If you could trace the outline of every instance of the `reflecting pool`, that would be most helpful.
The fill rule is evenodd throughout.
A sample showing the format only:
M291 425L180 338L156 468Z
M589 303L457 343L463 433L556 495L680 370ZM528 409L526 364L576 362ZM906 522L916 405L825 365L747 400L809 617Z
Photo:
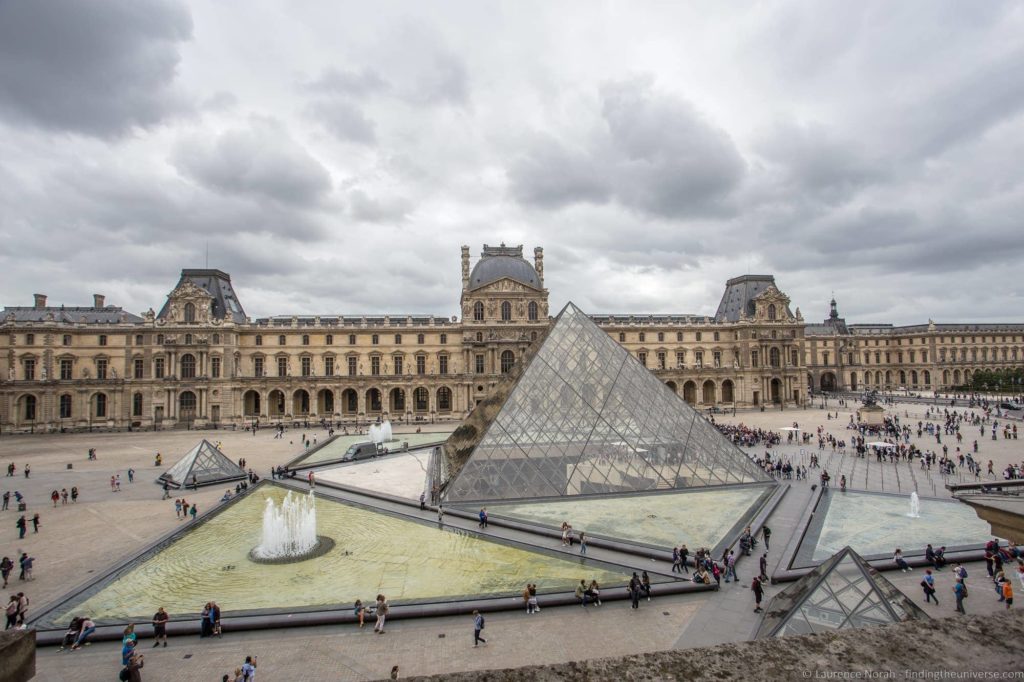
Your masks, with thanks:
M397 453L358 462L339 465L316 471L317 482L331 482L364 490L372 491L413 500L417 500L426 487L426 476L433 447L404 453Z
M296 564L271 565L249 562L247 554L260 540L262 514L268 497L280 504L286 492L281 487L266 484L153 555L132 564L108 582L54 611L49 626L65 626L73 615L89 615L99 622L120 622L133 619L147 620L161 604L175 617L199 612L207 601L215 599L226 613L284 607L350 606L357 598L371 603L377 593L383 593L393 602L440 601L467 596L518 595L527 582L536 582L542 591L571 590L583 578L611 586L626 584L629 575L606 563L566 560L540 550L535 552L480 539L471 534L443 530L431 525L336 502L321 496L317 500L318 533L335 539L335 547L325 555Z
M332 441L317 449L308 456L297 461L293 464L309 465L315 463L340 459L353 443L370 442L370 435L345 435L339 436ZM395 441L382 444L390 451L394 452L400 450L404 442L408 442L410 447L432 443L439 443L445 441L451 433L451 430L419 433L400 433L394 434Z
M804 566L819 563L848 545L864 557L891 556L898 546L906 555L923 554L927 544L949 548L980 545L992 537L989 525L978 517L972 508L954 500L927 498L919 498L919 518L910 517L910 496L862 492L840 492L833 490L822 499L796 556L793 566Z
M685 543L691 552L700 547L715 548L737 526L744 525L764 500L772 494L774 486L717 487L708 489L610 497L576 498L552 501L487 505L489 514L556 528L564 521L570 523L576 532L583 531L590 535L667 549Z

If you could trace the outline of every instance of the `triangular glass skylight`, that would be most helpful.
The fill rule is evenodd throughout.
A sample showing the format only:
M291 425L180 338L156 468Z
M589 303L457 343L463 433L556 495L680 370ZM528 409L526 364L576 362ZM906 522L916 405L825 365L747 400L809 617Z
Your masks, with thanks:
M159 477L158 481L167 481L171 486L182 487L193 485L193 476L197 485L204 485L246 479L246 472L208 441L204 439L194 447L180 460Z

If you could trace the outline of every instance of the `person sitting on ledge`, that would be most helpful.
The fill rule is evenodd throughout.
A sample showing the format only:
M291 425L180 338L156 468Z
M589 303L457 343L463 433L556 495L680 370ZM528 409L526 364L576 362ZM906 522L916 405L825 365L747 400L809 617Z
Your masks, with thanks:
M901 549L897 548L894 553L893 559L897 566L901 571L906 572L912 570L908 563L904 560Z
M230 489L225 491L224 495L222 496L221 501L224 502L231 500L233 496L231 490L230 492Z

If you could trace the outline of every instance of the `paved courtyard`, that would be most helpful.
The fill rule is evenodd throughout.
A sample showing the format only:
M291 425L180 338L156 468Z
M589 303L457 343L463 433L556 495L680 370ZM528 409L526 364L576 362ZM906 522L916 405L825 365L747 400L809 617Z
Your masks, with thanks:
M493 614L487 620L488 647L473 649L470 618L395 621L383 637L345 625L229 634L213 642L181 637L148 656L145 680L218 679L251 654L259 655L261 679L369 679L386 677L393 665L400 665L403 676L593 658L746 639L758 624L747 585L755 564L749 559L739 564L744 583L725 585L719 593L658 597L635 612L623 601L609 601L599 609L549 608L532 617L520 612ZM35 610L131 555L183 522L176 519L172 500L161 501L162 490L151 482L202 437L218 443L231 459L245 458L248 465L264 477L271 467L300 455L302 429L275 440L272 432L170 432L0 437L0 467L15 462L17 476L0 480L2 490L17 490L27 497L29 514L40 513L41 531L18 541L13 510L0 513L0 553L16 559L23 549L36 558L34 582L21 584L15 577L8 589L27 592ZM99 643L74 654L46 648L39 651L37 680L112 679L118 670L119 647L112 643ZM942 495L941 480L904 465L867 463L829 452L821 458L824 466L851 471L851 486L907 492L912 480L924 494ZM828 421L822 409L752 412L716 416L716 420L775 429L798 421L802 429L815 430L819 425L845 441L853 432L844 429L852 409L829 407L840 417ZM769 521L774 531L768 573L774 570L811 495L810 483L795 482ZM952 615L951 582L945 574L939 577L940 606L923 605L918 572L885 574L932 615ZM1022 460L1020 441L979 439L980 459L1001 465ZM971 613L993 612L1000 607L991 591L978 584L966 606ZM202 512L216 506L224 489L216 488L184 493ZM49 491L77 485L82 494L77 505L51 507ZM924 406L900 404L894 408L904 419L923 420ZM777 450L795 458L817 450L816 441L808 446L785 446ZM110 476L121 475L121 493L110 492ZM971 580L981 579L984 565L970 566ZM99 460L87 461L86 450L95 446ZM931 449L935 438L921 438L919 446ZM154 467L155 452L163 453L163 467ZM135 483L127 483L127 469L135 468ZM31 479L23 478L24 464L32 465ZM449 520L475 530L473 521ZM857 472L863 472L865 486L857 486ZM781 587L768 587L768 599ZM651 567L668 573L668 565Z

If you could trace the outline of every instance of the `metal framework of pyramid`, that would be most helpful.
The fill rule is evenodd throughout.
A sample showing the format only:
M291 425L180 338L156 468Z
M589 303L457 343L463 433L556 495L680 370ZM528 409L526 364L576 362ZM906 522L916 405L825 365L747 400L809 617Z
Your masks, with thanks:
M203 440L195 446L183 457L158 478L158 482L166 482L174 487L186 487L192 485L194 475L199 486L245 479L247 475L245 471L207 440Z
M847 546L773 598L755 638L778 637L826 632L842 629L867 627L920 619L929 619L928 615L891 583L883 577L852 549Z
M487 501L665 490L772 481L749 457L570 302L560 313L544 339L534 345L486 401L482 402L445 443L444 453L447 470L444 498L449 502Z

